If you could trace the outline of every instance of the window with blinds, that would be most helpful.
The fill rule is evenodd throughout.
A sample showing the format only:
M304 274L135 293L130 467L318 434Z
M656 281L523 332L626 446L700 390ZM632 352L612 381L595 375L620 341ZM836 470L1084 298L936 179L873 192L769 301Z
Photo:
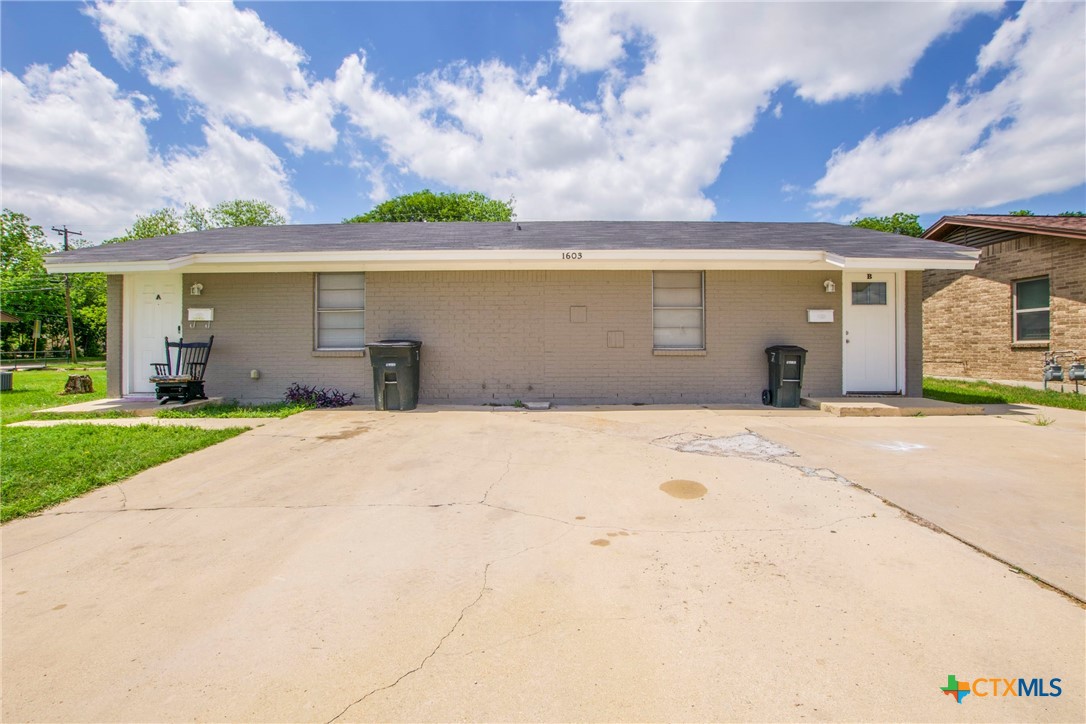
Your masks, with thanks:
M1050 336L1050 283L1047 277L1014 282L1014 341L1041 341L1048 340Z
M655 349L684 349L701 350L705 348L704 322L704 273L697 271L653 272L653 343Z
M316 278L316 304L315 323L316 349L323 350L363 349L364 345L365 315L365 273L317 273Z

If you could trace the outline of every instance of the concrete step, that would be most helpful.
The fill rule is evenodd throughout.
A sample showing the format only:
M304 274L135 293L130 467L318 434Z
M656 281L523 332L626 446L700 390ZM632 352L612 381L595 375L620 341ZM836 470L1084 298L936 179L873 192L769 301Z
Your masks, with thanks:
M984 415L984 408L980 405L967 405L923 398L893 397L841 397L839 398L802 398L801 404L840 417L892 417Z

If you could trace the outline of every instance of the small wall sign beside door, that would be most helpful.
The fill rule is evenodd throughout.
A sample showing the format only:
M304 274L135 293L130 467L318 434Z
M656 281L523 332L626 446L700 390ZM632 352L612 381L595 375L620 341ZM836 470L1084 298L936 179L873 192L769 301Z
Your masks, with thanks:
M834 320L834 309L807 309L807 321L810 323L832 323Z

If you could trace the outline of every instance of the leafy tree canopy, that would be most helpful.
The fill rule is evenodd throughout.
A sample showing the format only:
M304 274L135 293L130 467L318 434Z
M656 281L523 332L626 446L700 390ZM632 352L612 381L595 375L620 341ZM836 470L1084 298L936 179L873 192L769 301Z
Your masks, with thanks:
M42 258L53 250L47 242L41 226L31 224L28 216L4 208L0 221L0 271L5 281L15 277L30 274L36 274L43 270Z
M343 220L345 223L396 222L454 222L459 221L482 222L512 222L514 215L514 200L502 201L491 199L479 192L455 193L436 193L425 189L417 192L400 196L381 203L367 213Z
M1086 212L1080 211L1065 211L1058 214L1056 216L1065 217L1081 217L1086 216ZM1036 214L1030 210L1024 210L1012 211L1007 215L1016 216L1035 216Z
M898 212L890 216L876 217L867 217L851 221L852 226L916 237L922 236L924 230L918 222L918 215Z
M215 228L280 225L287 223L285 217L273 206L267 202L256 200L234 200L222 202L208 209L202 209L189 204L183 215L185 225L194 230L201 230Z
M36 319L41 321L43 334L47 337L58 335L63 339L67 338L62 281L59 277L51 277L46 273L43 256L56 250L49 244L41 227L33 224L26 215L6 209L0 217L0 307L20 319L18 323L4 324L0 329L4 342L9 348L30 349L32 345L30 337Z
M252 226L283 225L287 220L271 204L258 200L239 199L221 202L209 208L203 208L190 204L181 212L168 207L156 210L146 215L138 216L132 226L120 237L110 239L105 243L112 243L218 228Z

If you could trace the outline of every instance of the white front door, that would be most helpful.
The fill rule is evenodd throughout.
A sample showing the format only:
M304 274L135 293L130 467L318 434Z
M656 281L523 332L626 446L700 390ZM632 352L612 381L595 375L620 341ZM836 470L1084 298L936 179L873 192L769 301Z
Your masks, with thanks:
M897 276L894 272L877 273L847 273L843 275L844 293L843 316L844 338L844 392L849 393L896 393L902 391L899 376L899 326Z
M152 363L165 362L165 338L177 339L180 335L182 320L182 276L178 273L155 273L129 274L125 276L125 323L126 332L125 355L128 362L126 366L126 394L152 393L155 387L148 379L153 372Z

